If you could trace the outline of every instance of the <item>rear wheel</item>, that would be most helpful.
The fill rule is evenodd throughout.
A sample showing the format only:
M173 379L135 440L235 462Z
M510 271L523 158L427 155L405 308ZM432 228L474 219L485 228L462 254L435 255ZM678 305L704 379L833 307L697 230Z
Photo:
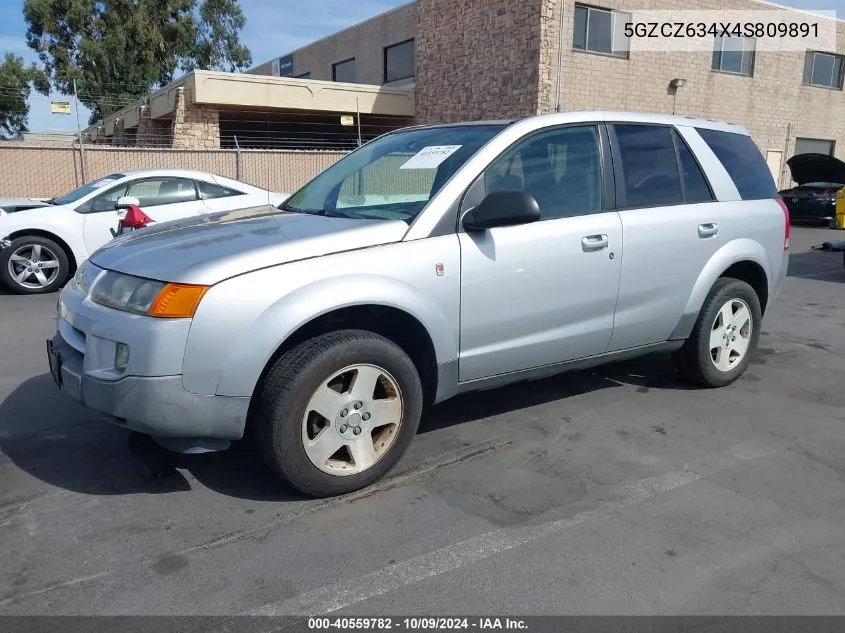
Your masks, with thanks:
M692 333L681 349L675 353L676 366L683 377L692 382L708 387L721 387L734 382L745 372L756 349L759 339L762 314L759 298L753 288L744 281L730 278L722 278L717 281L705 300Z
M30 235L17 238L12 241L11 245L0 253L0 279L12 291L18 294L41 294L55 291L65 282L69 272L69 264L67 256L62 248L52 240L39 236Z
M413 362L397 345L382 336L362 330L344 330L318 336L301 344L281 356L265 378L258 395L255 439L266 462L293 487L308 495L322 497L346 493L371 485L389 471L406 451L416 433L422 411L423 393L419 377Z

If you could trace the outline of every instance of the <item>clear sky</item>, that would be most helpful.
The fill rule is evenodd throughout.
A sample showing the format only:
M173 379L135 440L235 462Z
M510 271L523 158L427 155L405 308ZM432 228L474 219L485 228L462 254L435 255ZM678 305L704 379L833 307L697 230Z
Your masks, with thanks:
M404 4L405 0L239 0L248 21L242 35L242 40L251 50L254 63L258 64L296 49L304 45L394 7ZM22 13L22 1L0 0L0 56L7 51L16 52L27 60L35 60L35 55L25 44L25 24ZM50 99L67 99L58 95L47 97L35 93L31 99L29 127L33 132L75 130L75 116L50 115ZM845 0L780 0L779 4L810 10L836 10L839 18L845 18ZM89 113L84 108L79 112L83 127L87 124Z

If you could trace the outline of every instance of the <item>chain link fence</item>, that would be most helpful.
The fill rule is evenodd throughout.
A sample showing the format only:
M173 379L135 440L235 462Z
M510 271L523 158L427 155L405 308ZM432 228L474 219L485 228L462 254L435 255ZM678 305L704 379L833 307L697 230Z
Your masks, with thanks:
M122 147L111 147L100 145L85 145L81 151L79 145L3 142L0 145L0 197L18 197L49 198L62 195L84 184L107 175L131 170L173 168L197 170L232 178L273 191L289 193L295 190L345 155L343 151L280 150L268 149L187 149Z

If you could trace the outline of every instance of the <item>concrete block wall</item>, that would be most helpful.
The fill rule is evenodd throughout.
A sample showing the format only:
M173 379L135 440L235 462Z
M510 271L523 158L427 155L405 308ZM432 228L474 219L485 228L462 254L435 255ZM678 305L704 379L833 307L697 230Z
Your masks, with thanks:
M212 106L190 103L187 92L182 86L178 90L176 106L172 121L172 148L205 148L209 149L220 147L219 111Z
M538 91L541 50L541 2L537 0L461 0L417 0L416 87L416 119L422 123L504 118L534 114L538 112Z
M573 0L543 0L539 111L552 113L556 105L558 39L561 10L563 14L561 104L564 110L605 109L661 112L671 113L674 107L677 114L724 120L746 126L763 153L771 150L785 152L778 185L790 185L789 173L784 161L794 153L796 137L836 140L836 156L845 160L845 91L802 85L804 52L756 52L753 76L749 77L718 72L711 69L711 52L631 52L629 60L572 50ZM704 10L734 9L760 11L772 7L748 0L593 0L587 4L608 9L629 10L693 9ZM845 54L845 23L838 23L837 51L827 51ZM674 78L683 78L687 81L674 100L668 84Z

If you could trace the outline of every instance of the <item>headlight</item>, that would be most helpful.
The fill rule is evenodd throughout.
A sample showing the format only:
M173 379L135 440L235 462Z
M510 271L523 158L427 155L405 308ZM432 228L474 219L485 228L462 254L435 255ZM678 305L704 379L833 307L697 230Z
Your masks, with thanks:
M166 285L165 283L109 271L98 279L91 292L91 300L101 305L138 314L147 314L156 298Z
M90 295L91 300L101 305L128 312L162 318L189 318L193 316L208 287L204 286L168 283L137 277L107 270L102 276L98 277Z

